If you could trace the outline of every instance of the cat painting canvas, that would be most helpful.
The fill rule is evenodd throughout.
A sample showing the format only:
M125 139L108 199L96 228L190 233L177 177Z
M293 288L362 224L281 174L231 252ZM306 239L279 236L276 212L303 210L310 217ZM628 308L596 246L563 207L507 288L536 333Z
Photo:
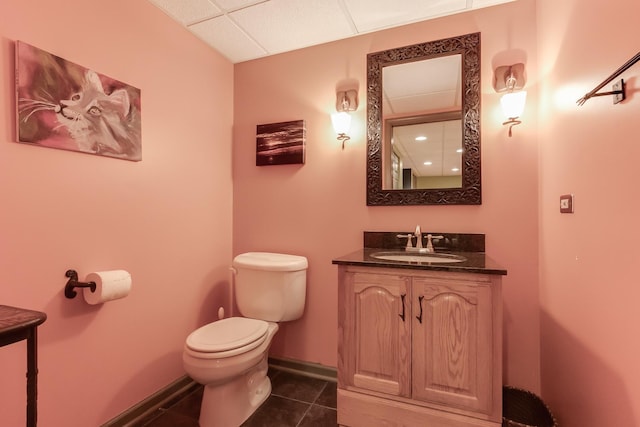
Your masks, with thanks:
M141 161L141 95L138 89L39 49L19 40L16 44L16 72L17 134L19 142L54 148L70 150L135 161Z

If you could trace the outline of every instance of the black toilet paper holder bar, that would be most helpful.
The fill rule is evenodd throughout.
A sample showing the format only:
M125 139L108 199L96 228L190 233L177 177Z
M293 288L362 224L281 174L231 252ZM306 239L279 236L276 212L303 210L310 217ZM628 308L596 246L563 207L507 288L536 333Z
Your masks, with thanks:
M96 283L92 281L90 282L78 282L78 273L74 270L71 269L66 271L65 276L69 278L66 284L64 293L66 298L73 299L77 294L76 288L90 288L91 292L95 292L96 288Z

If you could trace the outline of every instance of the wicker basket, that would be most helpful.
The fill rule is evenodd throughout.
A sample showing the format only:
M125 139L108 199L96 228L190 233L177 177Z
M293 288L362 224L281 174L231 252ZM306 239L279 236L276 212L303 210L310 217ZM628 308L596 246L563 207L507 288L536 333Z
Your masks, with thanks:
M531 392L513 387L507 386L503 386L503 427L558 427L556 420L547 406L538 396Z

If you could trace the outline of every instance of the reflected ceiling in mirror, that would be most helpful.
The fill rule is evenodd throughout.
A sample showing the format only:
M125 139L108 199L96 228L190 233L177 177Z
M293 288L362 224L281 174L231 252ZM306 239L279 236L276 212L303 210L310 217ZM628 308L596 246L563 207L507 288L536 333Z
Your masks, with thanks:
M459 113L430 115L425 117L426 121L413 124L398 123L391 120L386 123L385 134L385 144L383 151L386 161L390 162L391 168L384 167L384 182L383 189L416 189L461 188L462 184L462 121Z
M450 55L442 57L387 66L383 68L383 115L385 119L400 115L414 114L425 110L432 111L446 111L461 110L461 55Z
M367 134L368 152L367 175L367 205L461 204L481 204L479 115L480 111L480 33L466 35L369 54L367 58Z

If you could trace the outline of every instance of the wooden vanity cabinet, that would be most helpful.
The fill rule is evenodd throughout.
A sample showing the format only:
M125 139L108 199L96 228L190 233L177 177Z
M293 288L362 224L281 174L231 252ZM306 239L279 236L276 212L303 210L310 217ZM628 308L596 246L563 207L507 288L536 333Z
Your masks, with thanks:
M339 265L338 419L338 424L351 427L400 426L420 426L456 427L469 426L500 426L502 407L502 321L501 276L495 275L414 269L398 269Z

